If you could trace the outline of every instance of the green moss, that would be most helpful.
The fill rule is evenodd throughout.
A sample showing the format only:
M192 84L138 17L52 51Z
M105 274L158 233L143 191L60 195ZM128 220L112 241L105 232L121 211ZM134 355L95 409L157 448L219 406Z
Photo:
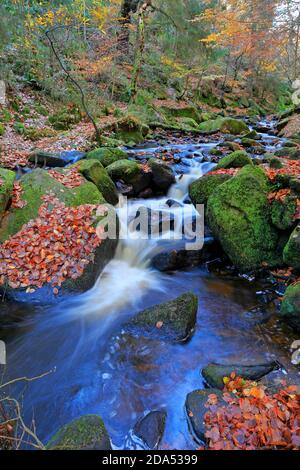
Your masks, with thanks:
M90 182L86 182L80 186L72 189L67 188L50 176L45 170L39 169L35 169L34 171L25 175L20 179L20 183L23 190L22 198L27 204L22 208L12 208L3 219L0 231L0 241L3 241L19 231L29 220L35 219L38 215L39 208L42 203L42 196L51 191L60 200L68 206L78 206L82 204L98 204L105 203L105 199L94 184Z
M111 448L109 437L103 421L98 415L87 415L75 420L61 428L50 440L47 445L47 450L110 450Z
M3 124L0 123L0 136L3 136L5 132L5 128Z
M253 163L251 159L245 151L238 150L226 156L220 160L216 168L217 169L239 168L240 168L247 165L253 165Z
M24 134L25 130L25 127L23 123L21 122L16 121L13 126L15 131L19 134Z
M198 204L205 204L206 206L209 197L215 190L219 186L230 179L232 177L229 175L210 175L208 174L195 181L190 185L189 190L189 194L192 201L195 206Z
M274 200L272 204L271 211L272 223L280 230L286 230L294 226L294 217L296 213L297 207L297 197L293 195L289 195L282 201L278 200Z
M204 122L199 126L199 130L205 133L215 133L219 132L232 134L235 135L245 134L245 133L249 132L249 128L243 121L231 118L218 118L215 120L211 120Z
M55 130L67 130L73 125L79 123L81 119L81 115L78 109L74 108L70 109L69 108L65 108L51 115L48 120Z
M142 143L149 132L149 128L135 117L130 115L128 115L118 121L114 126L115 137L127 143L131 142L136 143Z
M41 128L28 127L24 128L24 136L28 139L32 141L37 141L43 138L55 136L56 134L54 130L50 128Z
M128 157L126 152L120 149L116 148L111 148L106 147L102 148L98 148L91 151L86 155L86 158L89 159L97 160L105 167L106 167L117 161L126 159Z
M289 287L286 291L281 307L280 313L282 317L291 327L295 328L296 331L300 332L300 284L296 284Z
M131 160L126 160L122 159L113 163L107 167L107 171L110 177L115 181L121 179L130 184L135 177L140 173L140 166L135 161Z
M1 220L4 213L10 200L13 189L13 187L15 179L15 173L12 171L1 168L0 169L0 220Z
M141 334L155 338L163 339L173 341L184 341L189 338L195 326L198 306L198 298L193 293L189 292L189 293L184 294L174 300L154 306L141 312L137 315L125 326L125 330L134 331L137 329L137 334L141 335ZM157 328L157 323L159 322L163 323L161 328Z
M115 186L113 182L105 169L98 160L88 159L90 160L82 160L77 164L79 172L89 181L95 184L107 202L113 205L118 204L118 194L116 190Z
M0 110L0 122L7 123L11 121L12 120L12 116L10 112L5 108L4 108Z
M270 168L275 169L279 169L283 167L283 165L279 159L274 156L270 156L267 160L269 164Z
M284 262L289 266L299 269L300 267L300 225L298 225L292 233L287 244L284 249L283 256Z
M277 249L279 240L278 231L272 226L268 198L269 189L267 179L262 169L252 166L245 166L237 175L218 187L208 199L208 216L209 224L214 234L220 241L224 250L236 266L244 270L249 270L259 268L265 263L273 267L282 261Z
M190 123L193 121L196 125L197 126L202 121L201 116L197 109L193 106L188 105L184 107L172 106L167 106L163 105L158 108L158 112L162 113L167 119L174 119L178 118L182 120L186 119L191 120ZM187 125L188 121L186 121Z
M248 138L244 137L243 139L242 137L241 143L244 147L248 148L249 147L256 147L260 145L255 139Z

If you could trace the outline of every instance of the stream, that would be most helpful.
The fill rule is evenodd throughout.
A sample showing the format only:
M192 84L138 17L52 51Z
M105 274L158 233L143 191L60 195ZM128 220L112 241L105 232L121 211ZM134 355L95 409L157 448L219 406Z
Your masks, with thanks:
M216 272L205 265L168 273L160 272L151 267L151 259L158 253L172 248L177 242L159 237L149 240L142 239L141 233L129 228L129 238L120 239L114 259L108 264L92 289L84 294L66 300L54 307L3 302L1 307L2 325L1 338L7 342L7 365L4 381L23 376L32 377L49 371L48 375L25 385L19 382L9 391L22 402L24 419L28 423L33 421L40 441L46 442L59 427L80 415L96 413L102 417L109 433L114 449L142 448L142 444L133 438L132 429L139 418L153 410L167 410L166 430L160 447L164 449L194 449L198 446L188 428L184 406L186 394L204 386L200 370L210 362L239 363L260 363L275 359L283 365L286 373L297 375L297 369L291 365L290 344L296 339L288 328L280 323L273 303L264 303L264 293L268 288L263 282ZM165 198L130 201L127 209L121 196L118 211L122 230L126 229L141 206L171 212L173 220L178 221L184 207L191 218L199 217L187 198L189 184L212 169L214 164L203 160L210 150L221 141L198 143L189 138L187 142L152 143L129 150L130 155L138 159L146 153L152 155L164 151L174 151L179 158L173 167L178 179ZM187 291L195 292L199 300L197 327L193 338L186 344L171 344L147 338L130 336L122 331L122 324L144 308L172 299ZM283 143L269 133L260 135L268 152ZM166 203L175 199L179 204L171 207ZM192 151L194 158L187 158Z

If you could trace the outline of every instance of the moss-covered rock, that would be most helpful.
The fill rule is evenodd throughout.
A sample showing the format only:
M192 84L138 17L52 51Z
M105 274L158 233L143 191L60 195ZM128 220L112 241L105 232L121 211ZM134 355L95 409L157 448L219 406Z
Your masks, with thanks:
M115 133L115 137L127 143L134 143L138 144L143 142L149 132L149 127L141 122L136 117L128 115L123 118L119 120L113 125L113 129Z
M141 335L148 336L154 339L164 340L174 342L186 342L191 336L195 328L198 305L198 298L191 292L182 295L174 300L146 309L138 314L125 325L125 330L131 333Z
M50 191L60 200L68 206L78 206L82 204L98 204L105 203L105 199L96 186L90 182L84 182L81 186L70 189L65 186L50 176L45 170L39 169L35 169L34 171L23 176L19 181L23 191L21 199L27 203L23 208L11 208L9 212L3 218L0 229L0 241L2 242L19 231L23 225L38 216L38 211L42 203L42 197Z
M283 256L284 262L289 266L299 269L300 267L300 224L299 224L292 233L287 244L284 249Z
M280 313L282 318L293 328L300 333L300 283L290 286L286 291L285 295L282 302L281 309Z
M245 151L238 150L226 156L220 160L216 168L217 169L239 168L241 168L247 165L252 165L253 163L251 159Z
M86 158L88 159L97 160L104 166L102 167L106 167L120 160L128 159L127 158L127 153L119 148L114 148L105 147L101 148L98 148L91 151L87 153Z
M231 373L235 373L237 377L240 377L246 380L256 381L260 379L274 370L278 369L278 365L275 361L270 363L253 365L232 365L210 364L202 370L202 375L206 382L210 387L215 388L222 390L224 389L224 377L230 377Z
M111 450L111 446L109 437L103 421L98 415L87 415L79 418L64 426L60 429L57 432L50 440L47 445L47 450Z
M95 184L103 196L106 201L113 205L117 204L119 199L117 191L115 186L112 180L105 169L98 160L88 159L90 160L83 160L76 164L80 173L84 176L87 181L90 181Z
M290 157L295 151L295 149L293 148L288 147L284 147L280 149L276 151L275 151L274 155L277 157Z
M15 180L15 173L12 171L6 169L0 168L0 220L1 220L4 213L10 200L12 194L14 182Z
M272 202L271 211L272 222L275 227L279 229L285 231L294 226L295 215L297 210L297 199L296 195L291 194L286 197L283 201L279 200L275 200Z
M218 132L227 133L235 135L239 135L244 134L249 132L249 128L243 121L231 118L218 118L215 120L211 120L204 122L199 125L199 130L205 133L216 133Z
M243 147L248 148L260 146L260 144L254 139L244 137L243 139L242 137L241 143Z
M274 156L270 156L267 158L267 162L269 163L270 168L275 169L279 169L283 167L282 161Z
M141 165L136 162L132 160L120 160L108 166L106 169L109 175L113 181L118 181L122 180L127 184L132 185L135 192L137 194L145 189L150 185L151 181L151 174L144 171Z
M193 121L197 123L201 123L201 115L195 107L187 104L179 103L175 101L162 101L160 104L157 100L156 104L157 104L156 108L159 113L163 114L166 118L171 120L175 118L183 119L188 119Z
M171 185L175 183L175 177L171 167L166 164L161 162L154 158L148 159L148 164L151 170L152 174L152 179L156 190L166 193Z
M269 186L267 178L261 169L253 166L245 166L237 175L218 187L208 199L208 219L210 227L221 243L224 250L236 266L244 270L256 269L266 264L270 266L276 265L282 261L277 249L279 240L278 232L272 224L268 199Z
M219 186L230 179L231 177L230 175L226 175L218 174L211 175L207 174L192 183L189 188L189 195L194 205L201 204L205 204L206 206L209 197L215 190Z
M5 132L5 127L1 122L0 124L0 136L3 136Z

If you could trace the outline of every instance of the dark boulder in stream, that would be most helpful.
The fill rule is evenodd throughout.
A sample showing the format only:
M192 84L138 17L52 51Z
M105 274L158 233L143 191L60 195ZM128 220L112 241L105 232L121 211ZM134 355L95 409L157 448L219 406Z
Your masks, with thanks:
M224 390L224 378L230 376L234 372L237 376L242 378L246 380L250 380L257 381L271 372L279 368L278 363L274 361L269 363L252 365L232 365L210 364L202 370L202 375L209 387L216 388L220 390Z
M148 161L152 174L153 183L157 189L163 192L167 192L171 185L175 183L175 177L173 172L171 168L166 164L162 163L158 160L152 158Z
M157 449L159 445L164 434L167 414L163 411L152 411L138 421L135 425L133 429L133 434L143 441L149 449Z
M196 390L192 392L187 395L185 405L187 416L188 422L191 429L196 438L202 442L206 442L206 438L205 436L206 430L204 420L205 415L208 410L206 406L209 396L213 394L216 395L221 404L225 405L226 403L223 399L223 393L218 389L210 389L208 390Z
M87 415L79 418L64 426L60 429L57 432L50 440L47 445L47 450L111 450L110 440L106 429L102 419L96 415Z
M300 283L296 284L297 285L292 285L287 289L282 302L280 314L282 319L286 321L289 325L297 331L300 332Z
M185 342L189 340L195 329L198 306L198 297L191 292L179 296L174 300L151 307L139 313L128 322L124 327L125 331L134 335L136 334L160 340L174 342Z

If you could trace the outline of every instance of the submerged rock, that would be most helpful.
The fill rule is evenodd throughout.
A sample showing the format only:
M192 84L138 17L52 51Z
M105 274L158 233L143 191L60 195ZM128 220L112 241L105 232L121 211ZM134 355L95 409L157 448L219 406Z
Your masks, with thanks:
M282 263L281 255L278 251L279 237L277 230L272 226L268 196L269 188L267 179L263 171L259 168L251 166L246 166L234 177L217 188L209 198L208 203L208 217L209 225L214 234L220 242L225 252L236 266L245 271L259 268L266 264L271 267Z
M293 328L300 333L300 283L290 286L286 291L281 305L281 309L280 314L283 320L284 320Z
M205 406L208 400L210 395L213 394L217 396L221 405L226 403L223 399L223 393L218 389L210 389L208 390L196 390L192 392L187 395L185 405L188 422L195 436L202 442L206 442L206 438L205 436L206 430L204 420L205 415L209 409Z
M251 159L248 155L247 152L239 150L232 153L226 156L220 160L216 168L218 171L218 169L239 168L243 167L250 164L251 165L253 164Z
M131 319L125 326L125 331L130 332L134 334L148 336L154 339L164 340L174 342L186 342L192 335L194 331L196 323L198 304L198 297L190 292L180 296L174 300L162 304L156 305L141 312Z
M47 450L111 450L111 446L109 437L103 421L98 415L87 415L79 418L64 426L60 429L57 432L50 440L47 445Z
M271 372L279 368L278 363L274 362L264 364L248 365L232 365L210 364L202 370L202 375L209 387L216 388L220 390L224 390L224 377L229 377L233 371L237 376L242 378L246 380L251 380L256 381L260 379Z
M6 169L0 168L0 220L1 220L11 198L14 185L15 177L15 173L12 171Z
M167 415L165 411L152 411L138 421L135 425L133 429L133 433L146 444L149 449L153 450L158 448L164 433L165 429L166 419Z

